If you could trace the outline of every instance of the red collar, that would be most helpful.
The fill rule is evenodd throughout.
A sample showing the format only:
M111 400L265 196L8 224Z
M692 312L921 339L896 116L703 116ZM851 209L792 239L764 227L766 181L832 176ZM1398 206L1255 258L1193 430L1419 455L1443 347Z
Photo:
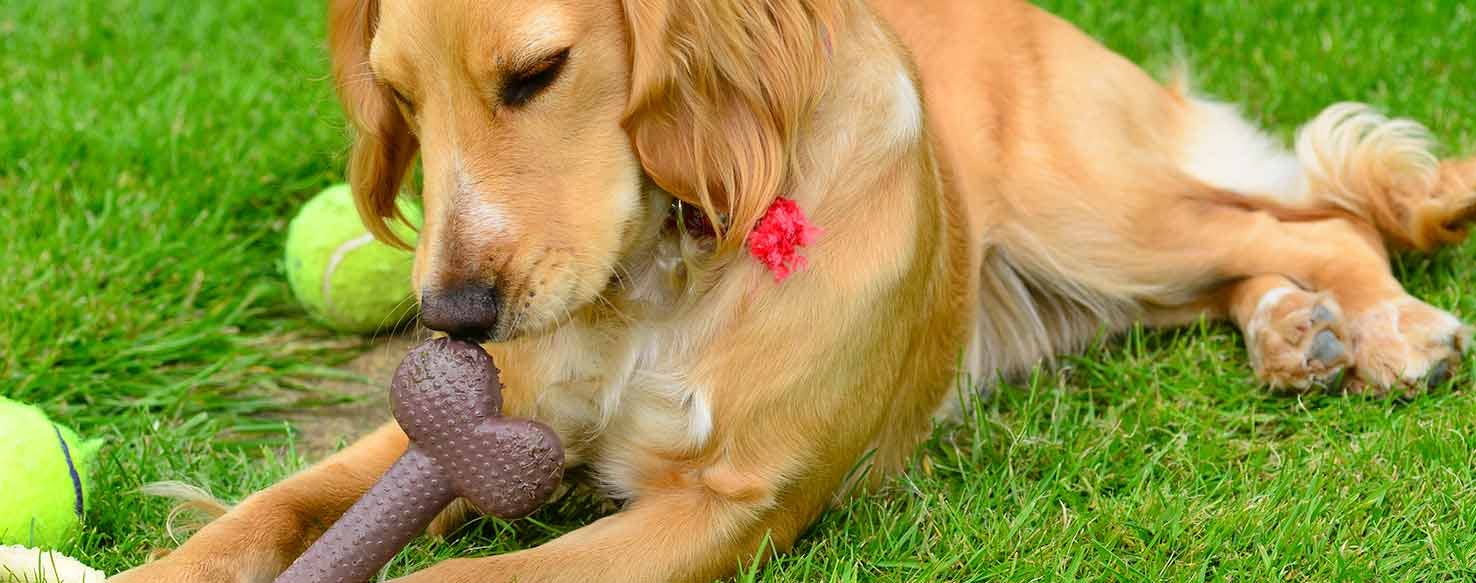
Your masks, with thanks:
M807 267L807 259L800 253L801 249L808 246L822 234L822 230L811 223L797 203L793 199L778 197L745 238L745 244L750 255L768 268L773 274L776 282L781 282L793 274ZM716 231L706 213L690 204L674 199L667 220L667 228L676 230L685 235L700 239L715 239ZM726 223L728 217L720 215L719 220Z

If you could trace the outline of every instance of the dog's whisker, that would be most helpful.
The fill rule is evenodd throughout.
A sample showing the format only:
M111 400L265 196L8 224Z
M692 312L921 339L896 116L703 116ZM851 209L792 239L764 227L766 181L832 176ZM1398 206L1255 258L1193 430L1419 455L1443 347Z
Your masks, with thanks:
M414 303L416 294L412 291L393 305L392 308L383 314L379 322L371 334L370 339L371 343L377 342L381 337L384 337L394 330L392 326L402 325L402 321L390 321L396 314L401 313L407 303ZM413 319L418 319L418 311L413 317Z

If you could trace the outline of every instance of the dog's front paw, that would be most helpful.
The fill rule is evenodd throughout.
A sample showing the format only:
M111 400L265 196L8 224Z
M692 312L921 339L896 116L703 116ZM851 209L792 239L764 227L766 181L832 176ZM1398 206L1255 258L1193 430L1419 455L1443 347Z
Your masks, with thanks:
M1282 288L1268 293L1262 298L1245 330L1245 338L1252 365L1258 377L1274 389L1299 392L1330 385L1354 360L1347 346L1347 334L1341 309L1332 297L1291 288Z
M1354 345L1356 378L1347 387L1349 392L1379 394L1395 391L1409 397L1446 382L1460 364L1462 355L1471 345L1472 329L1453 315L1412 298L1407 297L1382 303L1358 316L1350 325Z

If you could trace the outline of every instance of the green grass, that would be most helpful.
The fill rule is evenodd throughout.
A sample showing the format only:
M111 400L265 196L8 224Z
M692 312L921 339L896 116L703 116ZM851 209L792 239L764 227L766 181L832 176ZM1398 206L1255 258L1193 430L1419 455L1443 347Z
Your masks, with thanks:
M164 478L188 481L235 500L301 467L288 428L272 415L287 404L333 399L312 389L359 341L318 332L290 299L278 259L286 219L309 194L340 178L347 135L327 77L322 3L281 0L187 3L153 0L21 0L0 5L0 253L0 298L0 394L38 403L90 436L107 438L88 526L65 550L110 573L141 561L152 548L172 545L162 527L169 504L137 494L139 485ZM1447 390L1409 403L1323 397L1301 399L1271 396L1254 384L1237 334L1225 325L1206 325L1177 331L1136 332L1000 393L963 426L940 432L920 453L916 467L882 492L829 511L789 555L739 578L744 581L1323 580L1443 580L1476 578L1476 395ZM1456 151L1476 143L1476 6L1464 0L1364 3L1328 0L1277 2L1130 0L1103 4L1052 0L1047 5L1138 62L1160 70L1178 54L1188 57L1205 92L1247 104L1247 112L1284 134L1334 100L1359 99L1425 122ZM449 542L419 541L390 568L397 575L452 555L487 554L538 543L595 516L595 502L575 497L515 526L479 520ZM1476 317L1476 244L1436 255L1400 257L1398 271L1417 296Z

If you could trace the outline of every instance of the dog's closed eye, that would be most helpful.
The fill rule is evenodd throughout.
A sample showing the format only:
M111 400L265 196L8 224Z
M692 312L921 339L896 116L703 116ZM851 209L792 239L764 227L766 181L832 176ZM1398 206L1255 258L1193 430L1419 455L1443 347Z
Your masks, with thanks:
M524 70L511 73L506 77L500 91L499 98L504 105L510 107L522 107L555 82L569 59L570 50L566 48L540 61Z

